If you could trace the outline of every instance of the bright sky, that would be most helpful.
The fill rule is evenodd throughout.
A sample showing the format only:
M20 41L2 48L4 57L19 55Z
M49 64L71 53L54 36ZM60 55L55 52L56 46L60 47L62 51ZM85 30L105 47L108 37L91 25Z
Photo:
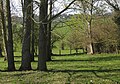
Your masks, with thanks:
M21 0L11 0L11 6L12 14L19 15L17 16L22 16L21 2ZM65 5L64 6L65 1L66 1L66 4L68 0L59 0L57 2L56 1L54 6L55 6L54 12L55 11L54 13L58 13L59 12L63 9L64 9ZM68 10L64 13L68 13L69 11L69 14L74 12L72 11L71 13L71 10ZM40 10L36 10L36 14L38 14L38 11ZM40 0L35 0L38 1ZM71 1L72 1L73 0L71 0ZM70 1L69 2L70 4ZM63 2L64 2L64 3L63 4Z
M12 14L19 15L17 16L22 16L21 2L21 0L11 0L11 4L12 2L11 6ZM67 1L69 0L67 0L58 0L54 6L55 6L55 9L54 10L56 13L60 11L65 7L64 3L61 2L65 1L63 2ZM69 12L69 14L72 14L76 12L72 10L71 12L71 10L67 10L65 13ZM38 10L36 12L38 15ZM35 0L38 1L40 0ZM119 1L120 1L120 0L117 0ZM69 2L70 2L71 1L69 1ZM61 3L62 3L62 4L61 5Z
M11 6L12 14L19 15L17 16L22 16L22 11L21 0L11 0ZM40 0L36 0L34 1L38 1ZM38 11L38 10L37 9L37 11Z
M11 8L13 15L14 13L18 15L18 16L22 16L22 14L21 10L22 12L20 0L11 0Z

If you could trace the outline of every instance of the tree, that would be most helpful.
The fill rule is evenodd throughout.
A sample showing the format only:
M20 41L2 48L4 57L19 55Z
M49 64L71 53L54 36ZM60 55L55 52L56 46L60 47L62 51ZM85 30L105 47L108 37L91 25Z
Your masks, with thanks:
M87 24L87 39L89 40L87 46L87 54L94 54L93 49L93 44L92 31L92 26L93 24L92 23L94 19L94 16L97 10L98 11L99 10L98 6L99 4L99 0L81 0L75 3L78 4L75 6L79 7L78 10L80 10L81 14L82 14L85 21L86 24L87 22L86 26Z
M84 12L87 24L87 29L88 27L87 32L87 33L89 41L87 47L87 53L89 54L93 54L94 53L93 50L92 35L92 31L91 30L92 26L93 16L94 5L96 1L94 0L89 0L87 4L86 1L82 1L83 10Z
M46 61L46 56L47 58L46 54L47 56L46 52L47 54L46 49L46 42L47 38L46 40L47 28L47 14L48 0L41 0L40 9L39 18L40 16L39 21L40 19L40 23L39 26L40 24L39 31L39 46L38 44L39 49L38 62L38 70L42 71L46 71L47 70Z
M8 30L8 39L7 46L7 50L8 60L7 58L8 62L8 70L10 71L14 71L15 69L14 60L13 47L13 40L12 29L11 16L10 3L10 1L8 0L6 0L6 6L7 12L7 16Z
M2 54L2 42L3 44L2 39L3 41L2 36L2 28L0 23L0 57L4 56Z
M32 1L30 0L25 0L24 3L24 12L25 16L24 14L24 18L23 22L24 20L24 25L25 33L23 38L22 49L22 63L20 69L21 70L31 70L31 62L30 49L31 33L31 13L32 15L31 11L32 9L31 5Z
M48 39L47 44L47 59L45 60L50 61L51 61L51 55L52 51L51 42L51 32L52 28L51 30L52 26L52 21L50 21L48 25L47 36L47 41ZM50 7L48 10L50 11L49 14L49 21L52 17L52 10L53 6L52 8L53 2L54 1L50 0L50 5L49 3Z
M47 28L48 23L56 18L62 13L66 10L72 5L70 4L72 4L77 0L74 0L64 9L55 15L51 17L52 18L48 20L48 16L47 12L48 14L47 8L48 10L48 0L41 0L40 7L40 11L39 15L40 19L39 18L40 22L39 35L39 46L38 44L39 48L38 63L38 70L42 71L46 71L47 69L46 65L46 61L47 53L46 55L47 45L46 46L47 42L46 43L47 39L46 38L47 34L47 30L48 26Z
M35 42L35 36L34 32L35 34L34 29L34 21L32 19L31 26L31 33L32 31L31 38L31 61L34 61L34 56L35 50L34 46ZM32 4L31 8L32 6L31 11L32 14L31 15L34 20L34 15L33 11L35 10L33 10L34 6L33 8L33 3ZM32 3L33 1L34 0L32 0Z
M3 35L4 47L5 56L4 60L8 59L7 58L7 38L6 25L5 12L3 4L3 0L1 0L0 3L0 8L1 18L2 22L1 20L2 24L2 28L3 32L2 31Z

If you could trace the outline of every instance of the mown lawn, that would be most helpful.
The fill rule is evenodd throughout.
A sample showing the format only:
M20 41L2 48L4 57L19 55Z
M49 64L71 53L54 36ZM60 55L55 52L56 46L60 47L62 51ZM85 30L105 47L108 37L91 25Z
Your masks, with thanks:
M7 62L3 61L4 58L0 58L0 70L3 70L1 71L0 72L0 84L120 84L120 54L100 54L102 55L96 54L98 55L81 55L73 56L75 55L67 56L52 56L52 60L54 61L47 62L48 71L47 72L43 72L37 71L35 69L37 68L37 57L35 57L36 62L32 62L32 67L34 70L28 71L23 71L7 72L3 71L7 69ZM16 56L15 59L15 64L17 69L18 69L20 65L21 58L20 56Z

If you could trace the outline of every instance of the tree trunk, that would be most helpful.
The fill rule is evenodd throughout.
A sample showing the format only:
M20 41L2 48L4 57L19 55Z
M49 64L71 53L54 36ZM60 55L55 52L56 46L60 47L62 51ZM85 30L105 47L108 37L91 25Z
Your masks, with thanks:
M78 53L78 48L75 48L76 52L77 55Z
M2 53L2 49L0 44L0 57L3 57Z
M87 54L93 54L93 48L91 43L90 42L87 46Z
M1 2L0 8L2 9L0 10L1 14L2 26L3 39L4 47L5 56L4 60L7 60L7 36L6 32L7 34L6 29L6 21L4 11L3 4L3 0L1 0L0 4Z
M8 70L10 71L14 71L15 69L14 60L13 47L13 40L12 29L11 16L10 5L10 1L8 0L6 0L7 12L7 16L8 30L8 39L7 46L8 50L7 48L8 62Z
M91 24L92 20L92 19L86 23L88 23L88 36L89 42L87 46L87 54L93 54L93 50L92 39Z
M70 44L70 54L72 54L72 48Z
M52 50L51 45L51 27L52 21L50 21L48 25L49 29L48 27L47 37L47 41L48 39L47 44L47 61L51 61L52 60L51 57ZM53 18L52 17L52 7L53 3L52 2L54 1L50 0L50 7L49 12L50 10L49 17L50 15L49 19Z
M59 55L61 55L61 49L59 49Z
M0 57L3 57L2 52L2 45L3 41L2 36L2 28L0 23Z
M40 11L40 17L39 15L40 19L41 24L40 22L39 36L39 46L38 44L39 48L38 63L38 70L44 71L47 70L46 61L47 54L45 54L49 52L46 52L47 50L47 45L45 44L47 44L46 40L47 42L46 36L47 38L47 32L46 34L47 30L47 11L48 7L47 9L48 5L48 0L41 0ZM67 7L54 16L50 19L48 20L51 21L57 17L71 6L76 0L73 0Z
M46 34L47 30L47 25L46 21L47 15L46 17L47 14L46 13L47 9L46 11L47 8L46 8L48 4L48 1L46 0L41 0L40 11L40 17L39 15L40 19L39 19L41 23L40 22L39 33L39 46L38 44L39 49L38 62L38 70L42 71L46 71L47 70L46 61L47 54L46 49L47 48L46 43L47 43L46 40L47 42L46 37L47 32Z
M34 55L35 51L34 44L35 40L34 42L34 22L32 22L32 35L30 36L32 36L31 49L31 59L32 63L34 60Z
M24 24L25 22L24 29L25 27L25 32L22 45L22 63L20 69L21 70L31 70L31 62L30 49L31 33L31 7L30 3L31 5L31 0L25 0L24 3L24 13L25 11L24 15L25 13L24 17L25 15L24 20L25 18L24 22L25 20Z
M32 21L31 26L31 31L32 33L31 38L32 36L31 43L31 60L33 63L34 59L34 55L35 51L34 44L35 40L34 39L34 21ZM33 9L33 3L32 5L32 10L31 8L32 12L32 18L34 18Z

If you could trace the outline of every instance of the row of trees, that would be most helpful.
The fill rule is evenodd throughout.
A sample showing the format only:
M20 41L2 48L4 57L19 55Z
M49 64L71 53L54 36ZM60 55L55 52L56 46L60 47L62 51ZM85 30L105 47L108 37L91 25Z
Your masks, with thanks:
M35 43L35 24L38 24L39 26L38 30L39 32L38 37L37 37L39 41L37 42L38 46L38 65L37 69L41 71L45 71L47 70L46 61L50 61L51 59L52 45L51 47L52 42L51 38L52 34L51 35L52 27L52 23L54 19L55 19L61 14L69 8L72 10L76 10L76 9L80 11L83 18L79 18L82 19L83 19L83 26L82 24L78 25L77 26L81 28L88 28L86 29L87 33L87 37L86 35L88 41L87 44L87 51L89 54L93 54L93 38L97 38L95 37L93 37L92 31L93 33L92 26L93 28L92 23L100 23L95 20L94 19L96 14L98 14L99 16L98 10L100 6L96 6L96 2L97 3L102 1L92 0L76 0L66 1L70 3L67 5L65 5L65 8L57 13L53 14L54 12L54 7L53 7L56 0L40 0L39 2L32 0L21 0L22 11L23 15L22 27L20 27L22 32L20 36L21 38L22 44L21 49L22 47L22 60L21 65L19 70L31 70L31 61L34 61ZM10 0L1 0L0 3L1 22L1 26L2 30L0 30L2 32L1 35L3 35L4 50L6 53L5 59L7 59L8 63L8 69L9 71L13 71L15 70L14 59L14 47L13 39L15 38L13 35L14 29L13 31L11 11ZM115 14L115 24L116 22L119 27L119 16L118 18L119 6L117 4L116 0L112 0L116 3L114 4L108 0L105 1L114 8L116 13ZM34 15L35 7L34 9L35 4L38 6L39 10L39 20L40 21L36 22L35 17L35 13ZM86 45L83 43L85 42L81 42L82 45L80 46ZM76 8L70 8L71 5L75 7ZM80 37L82 37L83 33L79 32L81 33ZM2 52L1 49L1 45L0 48L0 52ZM83 41L83 38L79 40L81 40ZM94 26L97 27L98 25ZM71 40L69 39L68 39L69 41ZM96 29L95 27L94 29ZM81 29L80 31L82 31ZM24 31L24 35L23 33ZM12 2L11 3L12 5Z
M68 6L57 14L53 16L52 13L52 7L54 3L54 1L52 0L40 0L40 2L35 1L31 0L21 0L23 16L23 27L24 33L22 43L22 60L20 70L31 70L31 63L32 55L34 54L31 54L31 47L32 49L32 53L34 53L34 22L33 5L34 7L33 3L37 3L37 4L39 8L39 23L38 21L39 27L39 40L38 45L39 49L38 60L38 68L36 69L43 71L47 70L46 62L47 60L51 60L51 49L50 45L51 39L51 24L52 20L53 20L70 7L75 1L76 0L71 1ZM1 10L0 9L1 14L2 28L4 29L3 34L4 32L4 42L6 46L5 45L6 50L5 50L7 53L6 57L8 62L8 69L9 71L13 71L15 70L14 59L13 42L12 23L10 5L10 1L8 0L5 1L1 0L1 2L0 6ZM32 39L33 39L31 44L31 31L32 33ZM48 5L50 6L48 10ZM6 6L6 9L3 8ZM49 14L48 12L49 10ZM32 44L32 48L31 45Z

